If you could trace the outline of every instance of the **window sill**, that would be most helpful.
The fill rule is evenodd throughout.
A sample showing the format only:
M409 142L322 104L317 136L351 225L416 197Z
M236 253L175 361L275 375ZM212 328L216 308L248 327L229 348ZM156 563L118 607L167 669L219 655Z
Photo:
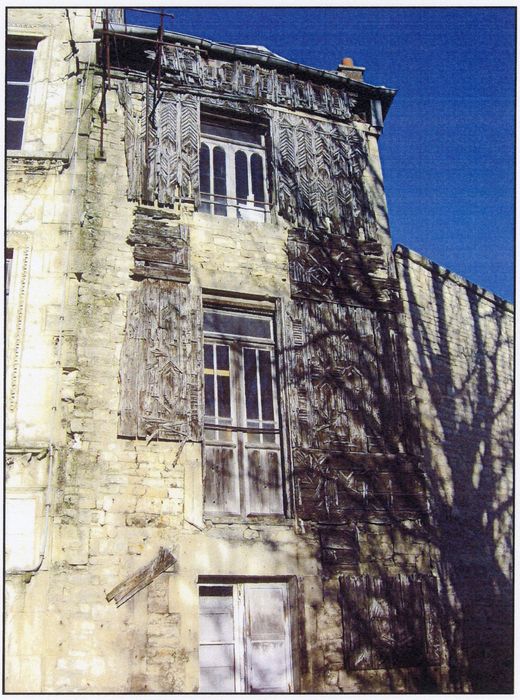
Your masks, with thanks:
M294 523L294 519L281 515L255 515L246 517L244 516L211 516L205 515L203 519L206 526L211 525L242 525L247 526L251 525L264 526L293 527Z
M56 154L31 153L23 150L6 150L6 166L7 172L12 171L21 171L30 173L35 172L45 172L56 169L61 173L70 163L70 158L67 156L63 156Z
M264 226L273 224L271 212L266 213L264 221L256 220L251 220L244 218L239 218L231 216L226 216L215 214L208 212L203 212L196 209L195 208L194 215L201 218L202 221L214 222L218 221L223 223L227 226L234 226L238 229L240 225L250 227L252 226L250 225L263 227Z

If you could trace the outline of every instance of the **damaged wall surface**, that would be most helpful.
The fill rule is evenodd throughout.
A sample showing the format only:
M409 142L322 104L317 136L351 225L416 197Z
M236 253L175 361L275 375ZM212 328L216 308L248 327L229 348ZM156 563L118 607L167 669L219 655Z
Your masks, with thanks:
M357 692L506 691L510 690L511 513L511 307L402 248L392 253L377 141L394 92L333 72L297 66L268 52L233 47L123 25L120 10L11 9L8 16L14 63L31 55L32 67L21 144L7 153L10 280L7 313L7 452L6 690L10 692ZM479 632L499 604L501 612L484 649Z

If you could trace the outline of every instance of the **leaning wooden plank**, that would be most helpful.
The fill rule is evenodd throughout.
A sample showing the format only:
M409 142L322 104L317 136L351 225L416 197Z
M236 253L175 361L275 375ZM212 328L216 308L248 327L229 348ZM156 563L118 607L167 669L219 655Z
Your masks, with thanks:
M106 596L107 601L115 600L117 607L123 604L139 591L148 585L158 576L171 566L177 560L168 549L161 547L158 554L153 560L123 581L110 591Z

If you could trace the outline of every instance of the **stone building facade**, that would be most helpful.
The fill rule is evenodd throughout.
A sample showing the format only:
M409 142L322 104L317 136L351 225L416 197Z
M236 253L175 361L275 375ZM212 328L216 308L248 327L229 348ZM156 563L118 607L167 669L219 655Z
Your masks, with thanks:
M260 47L232 47L187 36L125 25L121 11L19 8L8 12L6 458L6 690L12 692L270 692L507 691L511 686L511 572L512 310L510 305L404 248L392 252L377 142L394 91L363 83L362 69L345 62L337 71L322 71L291 63Z

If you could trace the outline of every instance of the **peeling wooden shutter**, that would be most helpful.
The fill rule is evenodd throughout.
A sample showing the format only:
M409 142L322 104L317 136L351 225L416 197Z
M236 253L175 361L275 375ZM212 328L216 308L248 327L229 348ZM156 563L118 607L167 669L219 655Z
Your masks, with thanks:
M199 654L200 676L199 692L234 692L238 690L236 679L237 667L240 662L236 658L236 645L235 632L236 622L234 618L233 593L232 586L223 586L201 586L199 602L200 607L199 622Z
M345 666L351 670L359 670L416 667L437 663L440 657L440 641L431 636L434 643L430 644L425 631L431 627L427 620L431 617L431 604L426 609L423 586L431 582L431 577L402 575L394 577L372 577L368 576L340 577L340 598L343 617Z
M282 583L244 584L244 595L246 622L246 646L245 655L247 687L245 692L290 692L294 689L292 679L292 667L287 586Z
M246 447L246 471L245 483L247 491L246 500L247 515L256 514L283 514L282 479L280 457L279 451L275 450Z
M205 475L204 500L205 504L204 509L207 514L240 514L239 476L236 447L225 447L205 445L204 452Z
M127 309L127 323L121 358L120 379L120 412L119 435L127 437L141 437L174 440L200 439L201 366L201 342L202 336L199 301L188 285L173 282L145 280L129 297Z

